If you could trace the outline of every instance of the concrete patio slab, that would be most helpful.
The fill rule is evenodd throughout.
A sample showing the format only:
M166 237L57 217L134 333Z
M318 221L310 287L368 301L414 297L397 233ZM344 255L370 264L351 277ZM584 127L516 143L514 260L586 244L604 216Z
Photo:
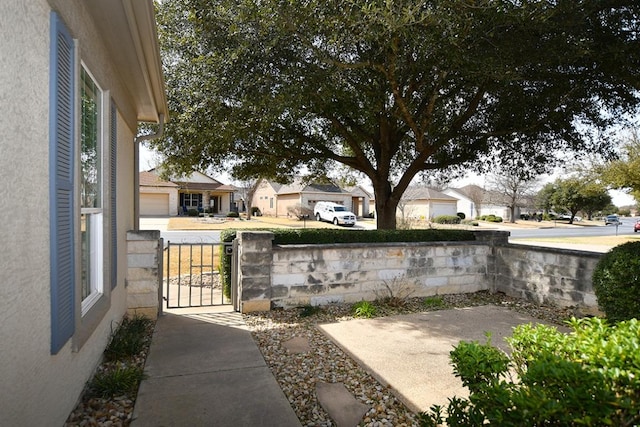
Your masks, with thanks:
M508 352L508 346L503 338L511 335L514 327L524 323L543 323L537 319L506 308L491 306L474 307L371 319L363 319L320 325L320 329L383 384L391 387L399 398L414 412L425 411L435 404L446 406L449 396L467 397L468 392L459 379L454 376L449 357L450 351L461 341L471 341L486 342L485 332L490 332L492 344Z

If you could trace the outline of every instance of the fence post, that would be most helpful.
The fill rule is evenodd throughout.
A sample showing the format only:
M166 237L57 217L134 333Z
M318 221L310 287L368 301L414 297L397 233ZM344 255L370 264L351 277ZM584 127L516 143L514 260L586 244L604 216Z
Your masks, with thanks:
M159 304L159 298L161 298L162 264L162 247L159 230L138 230L127 232L127 274L126 278L127 294L127 311L131 314L141 314L153 319L156 319L160 311Z
M271 307L271 281L272 247L273 233L266 231L239 231L237 235L238 245L238 286L240 309L242 313L257 311L269 311Z

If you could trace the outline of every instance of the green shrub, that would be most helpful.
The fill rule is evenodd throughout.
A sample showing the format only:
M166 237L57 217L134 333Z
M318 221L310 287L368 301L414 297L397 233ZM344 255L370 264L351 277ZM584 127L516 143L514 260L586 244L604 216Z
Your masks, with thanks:
M433 222L440 224L459 224L461 220L460 216L454 215L439 215L439 216L434 217Z
M624 321L612 326L600 318L587 318L579 320L574 318L568 324L573 331L567 335L556 328L543 325L524 324L515 328L512 337L507 339L512 349L510 362L503 353L487 344L461 343L450 353L455 373L470 390L469 399L451 398L446 409L436 405L419 416L420 426L438 426L446 423L449 427L479 425L514 426L610 426L637 425L640 421L640 368L640 323L635 319ZM514 379L510 369L518 375Z
M464 225L477 226L479 225L478 221L474 220L463 220L460 222Z
M130 358L138 354L147 343L149 329L153 325L153 321L146 317L137 315L133 317L125 317L122 322L112 334L110 341L104 351L105 359L107 361L121 360Z
M423 304L427 309L442 308L446 307L447 305L442 296L437 295L435 296L427 297L423 300Z
M356 303L352 307L352 312L355 317L366 318L371 318L375 316L377 310L375 306L371 302L367 301L361 301Z
M118 366L114 369L97 373L89 384L89 387L93 395L106 398L127 394L132 395L136 394L140 383L145 376L142 368L134 366Z
M606 314L607 319L613 322L640 317L640 241L635 241L616 246L603 256L595 267L592 277L593 287L596 295L599 308Z
M489 222L501 222L503 221L502 217L497 216L493 214L488 214L490 215L484 215L480 217L480 221L481 220Z
M239 213L234 211L230 211L232 212L229 212L226 216L230 218L239 218Z
M220 233L220 238L221 244L219 247L219 265L218 269L223 290L223 295L227 298L231 298L231 256L226 254L224 243L231 243L236 236L236 230L222 230Z
M191 217L195 217L199 216L199 213L197 209L190 209L187 211L187 215Z

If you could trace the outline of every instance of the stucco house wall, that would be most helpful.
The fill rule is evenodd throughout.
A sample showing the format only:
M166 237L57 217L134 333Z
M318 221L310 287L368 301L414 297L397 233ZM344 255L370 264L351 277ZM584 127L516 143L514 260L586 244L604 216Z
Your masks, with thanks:
M163 96L142 99L137 84L144 61L132 65L127 59L132 52L130 44L122 48L118 62L114 62L114 36L122 36L129 25L121 1L109 2L107 14L101 1L43 0L5 0L0 5L0 81L3 110L0 119L3 134L0 161L0 221L4 248L0 263L0 379L0 423L9 426L61 426L76 404L86 382L92 375L99 362L112 330L126 312L126 232L134 227L134 173L137 169L134 142L139 120L154 121L150 110L166 112ZM52 179L51 121L53 117L51 87L53 37L51 31L56 14L75 41L76 75L82 63L102 90L103 118L111 116L116 129L117 147L113 158L105 154L105 175L115 160L115 210L105 200L104 219L105 229L115 216L115 228L104 236L104 290L101 298L85 312L81 312L77 288L74 301L75 320L72 336L55 349L52 343L52 269L57 268L51 261L56 241L52 233L53 222L50 210ZM147 22L153 23L153 5L151 1L137 0L127 13ZM135 28L141 31L131 37L145 37L139 49L146 50L149 45L157 47L152 33L144 33L144 28ZM159 82L154 75L146 83L154 89ZM109 177L105 182L105 197L111 197ZM115 108L114 116L108 114L111 100ZM109 256L112 246L122 249ZM77 128L73 138L76 145L79 134ZM79 75L73 79L77 88ZM106 31L106 20L112 28ZM102 142L109 149L109 141Z
M272 216L276 216L276 189L267 180L262 180L255 192L254 191L251 207L257 207L263 215Z

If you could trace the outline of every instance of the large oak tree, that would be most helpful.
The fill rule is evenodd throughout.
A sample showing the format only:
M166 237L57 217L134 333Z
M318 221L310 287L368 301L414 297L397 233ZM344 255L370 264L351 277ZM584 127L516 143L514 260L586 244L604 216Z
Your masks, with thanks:
M510 167L542 171L554 158L554 150L599 151L608 141L586 139L581 130L606 127L638 106L640 85L639 4L636 0L441 0L165 0L158 3L159 32L172 120L156 146L175 168L230 167L238 177L259 176L287 178L304 167L314 172L339 162L369 177L374 188L378 228L396 228L396 207L408 185L419 174L453 173L472 168L479 170L491 158L507 162Z

